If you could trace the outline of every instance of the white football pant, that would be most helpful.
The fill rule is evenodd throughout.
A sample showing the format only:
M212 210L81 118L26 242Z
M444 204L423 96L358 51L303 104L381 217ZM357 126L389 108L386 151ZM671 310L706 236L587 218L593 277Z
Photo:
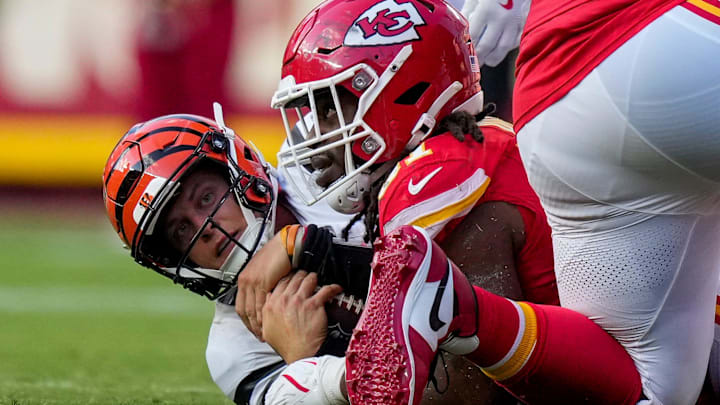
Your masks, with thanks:
M588 316L615 337L630 352L641 376L646 399L640 403L673 405L694 404L705 377L713 335L715 300L720 272L720 26L677 6L642 30L612 54L568 94L529 122L518 134L520 150L531 183L540 196L552 227L558 286L562 305Z

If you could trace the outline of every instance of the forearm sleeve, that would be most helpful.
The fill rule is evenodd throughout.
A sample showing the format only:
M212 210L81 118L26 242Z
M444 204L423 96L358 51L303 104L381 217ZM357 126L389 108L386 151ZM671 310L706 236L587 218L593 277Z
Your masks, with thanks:
M277 377L270 386L265 395L265 405L315 404L322 405L346 405L350 402L342 393L342 386L345 382L345 357L322 356L299 360L287 366Z

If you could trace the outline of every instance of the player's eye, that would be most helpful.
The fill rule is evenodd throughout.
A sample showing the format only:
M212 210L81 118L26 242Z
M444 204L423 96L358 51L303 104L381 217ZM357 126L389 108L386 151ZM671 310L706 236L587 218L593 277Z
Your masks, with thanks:
M214 193L210 192L206 192L208 193L203 194L200 201L203 206L209 205L210 204L214 201Z
M173 234L173 240L177 246L181 248L185 248L193 234L193 230L191 228L190 224L184 221L176 225Z
M175 232L175 236L176 234L178 240L180 240L189 233L189 226L185 223L180 223L180 224L176 226Z

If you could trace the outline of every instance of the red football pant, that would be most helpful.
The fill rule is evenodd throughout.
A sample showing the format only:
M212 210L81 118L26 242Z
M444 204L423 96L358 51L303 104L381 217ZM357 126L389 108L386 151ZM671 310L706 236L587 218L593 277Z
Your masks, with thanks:
M584 316L566 308L512 301L490 293L478 287L474 287L478 300L478 336L480 340L479 348L466 357L483 368L486 373L519 399L531 404L547 403L556 404L636 404L643 393L640 377L630 356L618 342L596 324Z

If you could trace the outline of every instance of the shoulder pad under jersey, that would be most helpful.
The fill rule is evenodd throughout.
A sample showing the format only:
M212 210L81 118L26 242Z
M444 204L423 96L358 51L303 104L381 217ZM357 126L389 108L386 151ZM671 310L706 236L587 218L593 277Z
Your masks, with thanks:
M419 145L409 156L398 163L388 177L379 194L379 216L381 232L385 234L402 225L414 225L424 227L432 237L436 236L450 220L465 216L483 195L490 181L482 165L484 152L482 145L469 138L462 142L456 139L451 134L444 134L429 139Z

